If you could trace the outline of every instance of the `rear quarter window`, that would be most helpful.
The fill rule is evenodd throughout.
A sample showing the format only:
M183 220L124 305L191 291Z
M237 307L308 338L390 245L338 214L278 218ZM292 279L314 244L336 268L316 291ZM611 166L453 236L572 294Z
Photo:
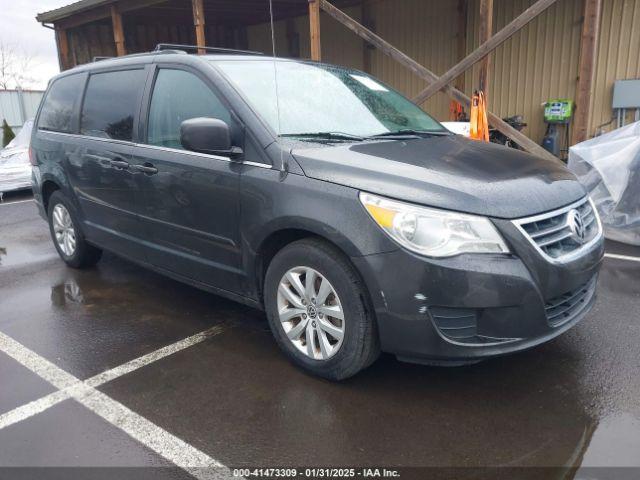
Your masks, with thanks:
M43 130L67 133L71 133L73 129L73 116L83 85L84 78L80 75L75 75L60 78L54 81L50 87L44 100L38 122L38 128Z
M132 141L134 120L138 113L139 109L140 96L143 88L146 74L142 69L99 73L90 75L82 110L80 126L81 134L89 136L119 140Z

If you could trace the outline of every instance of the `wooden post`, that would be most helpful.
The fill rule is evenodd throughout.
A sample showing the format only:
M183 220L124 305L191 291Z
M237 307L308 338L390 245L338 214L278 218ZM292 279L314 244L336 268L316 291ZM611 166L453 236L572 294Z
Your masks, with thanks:
M479 17L479 40L481 45L487 42L490 38L492 34L493 24L493 0L480 0ZM488 54L481 60L480 67L478 87L485 93L485 98L488 98L489 80L490 58Z
M58 54L60 70L63 71L71 67L69 60L69 48L67 32L65 29L60 28L56 26L55 29L56 38L56 42L58 47Z
M372 44L383 53L391 57L430 84L438 80L438 76L422 65L369 30L334 6L326 0L320 0L322 9L357 35ZM543 158L559 161L558 159L529 138L506 123L498 116L491 112L487 112L490 124L507 136L513 139L516 143L529 152ZM455 100L465 105L470 105L471 99L462 92L449 85L445 85L442 90Z
M320 0L309 0L309 10L310 32L311 59L315 61L321 61L321 47L320 24Z
M116 56L122 56L126 55L125 39L123 29L122 21L122 17L120 11L115 3L110 5L113 32L116 49Z
M572 145L583 141L588 138L588 129L590 117L590 107L591 93L596 62L597 58L597 47L602 7L602 0L584 0L584 14L581 38L578 74L578 80L576 94L576 108L573 127L572 141Z
M558 0L539 0L513 20L474 51L440 77L440 79L427 87L414 98L414 102L419 104L423 102L452 81L457 76L464 72L474 64L483 58L487 58L487 54L503 43Z
M196 43L198 47L198 54L205 54L206 50L202 47L206 47L205 26L205 22L203 0L192 0L192 5L193 15L196 37Z

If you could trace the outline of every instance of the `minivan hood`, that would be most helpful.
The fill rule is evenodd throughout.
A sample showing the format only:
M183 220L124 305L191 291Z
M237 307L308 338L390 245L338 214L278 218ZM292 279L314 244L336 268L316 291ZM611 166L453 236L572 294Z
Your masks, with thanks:
M510 219L524 217L555 209L583 198L586 192L573 174L559 162L554 162L535 157L522 151L493 144L473 141L456 135L414 139L381 141L343 145L306 147L293 149L292 154L308 177L326 181L393 198L433 207L493 217Z

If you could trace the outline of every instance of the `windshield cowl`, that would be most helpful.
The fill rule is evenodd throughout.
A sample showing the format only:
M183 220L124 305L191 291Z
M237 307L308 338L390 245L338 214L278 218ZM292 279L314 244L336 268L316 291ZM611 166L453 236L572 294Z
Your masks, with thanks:
M278 136L281 138L293 138L297 140L324 143L337 143L354 142L392 140L412 140L416 139L440 136L448 136L454 134L448 131L427 131L401 130L400 131L386 132L364 137L341 132L319 132L299 133L283 134Z

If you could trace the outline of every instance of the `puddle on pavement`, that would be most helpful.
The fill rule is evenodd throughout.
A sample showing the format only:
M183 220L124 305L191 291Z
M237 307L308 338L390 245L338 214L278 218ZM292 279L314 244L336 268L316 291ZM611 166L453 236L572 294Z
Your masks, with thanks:
M35 274L18 276L16 285L4 284L0 298L0 330L80 378L90 376L217 325L223 324L238 316L247 314L250 309L160 276L106 254L105 259L95 269L83 270L68 269L62 262L51 262Z
M592 431L588 445L583 456L581 466L585 468L594 467L640 467L640 418L636 417L629 413L618 413L600 420L598 424Z

